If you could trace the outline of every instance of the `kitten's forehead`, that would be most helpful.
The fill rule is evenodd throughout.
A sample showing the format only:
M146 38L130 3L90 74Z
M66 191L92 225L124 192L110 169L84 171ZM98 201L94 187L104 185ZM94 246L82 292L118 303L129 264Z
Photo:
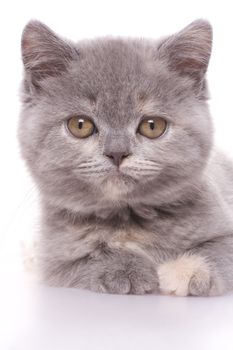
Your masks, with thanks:
M177 104L175 99L180 99L184 96L190 95L189 89L186 82L185 89L179 82L179 78L174 76L160 60L156 58L156 43L144 40L105 39L101 40L96 40L79 44L77 48L79 55L71 64L69 68L61 77L56 77L50 82L45 81L45 90L50 84L50 93L47 102L50 107L52 94L54 97L54 109L62 108L67 115L72 113L85 114L99 120L101 124L105 122L107 127L111 127L115 130L124 126L132 126L134 130L143 115L163 114L169 114Z
M108 39L110 38L102 38L104 39L92 40L78 45L78 49L81 57L88 61L92 66L97 65L102 73L103 73L102 69L110 73L133 73L140 68L142 61L152 59L156 51L156 42L150 43L148 40L116 38Z
M153 48L147 43L142 40L132 41L121 39L107 39L80 46L80 60L75 63L74 71L79 81L79 88L85 80L85 87L91 89L92 93L89 98L91 104L94 100L95 105L99 104L97 110L104 116L117 125L119 116L122 117L121 122L134 117L133 112L138 113L146 114L151 111L155 102L152 97L154 89L156 85L156 79L152 79L156 74L156 64L153 55L156 44Z
M138 46L135 46L134 42L126 42L122 39L105 39L107 40L94 41L84 47L80 46L80 61L77 61L77 65L84 68L90 77L96 81L94 82L101 84L101 88L110 93L114 90L114 93L122 91L122 89L130 88L139 83L138 79L145 69L146 62L150 58L143 57L143 49L140 50Z

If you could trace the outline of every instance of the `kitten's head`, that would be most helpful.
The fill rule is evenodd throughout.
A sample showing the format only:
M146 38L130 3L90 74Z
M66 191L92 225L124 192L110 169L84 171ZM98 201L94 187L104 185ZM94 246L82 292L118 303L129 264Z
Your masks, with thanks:
M20 120L19 133L22 153L44 196L59 205L77 209L85 204L89 206L102 203L129 203L146 201L155 203L168 200L200 174L206 165L212 141L212 129L206 101L208 97L205 76L211 52L212 30L208 22L201 20L194 22L177 34L157 41L137 39L108 38L85 41L75 44L60 38L44 25L36 21L30 22L25 28L22 38L22 54L25 70L22 94L23 106Z

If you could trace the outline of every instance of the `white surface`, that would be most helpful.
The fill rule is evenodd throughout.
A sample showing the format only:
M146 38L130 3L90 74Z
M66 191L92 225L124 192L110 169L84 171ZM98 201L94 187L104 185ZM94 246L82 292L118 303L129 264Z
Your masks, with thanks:
M7 350L119 350L156 350L174 350L178 349L197 350L233 350L233 295L213 298L183 298L163 296L124 296L102 295L80 290L66 289L54 289L33 287L18 282L12 284L10 289L1 290L1 304L0 322L3 333L0 340L0 350Z
M232 102L233 58L232 39L233 29L231 1L223 0L219 2L208 0L170 0L146 0L142 1L130 0L80 0L52 1L44 0L36 1L30 0L10 1L0 3L0 31L1 53L0 57L1 77L0 89L1 109L0 150L0 271L0 350L124 350L148 350L152 349L165 350L233 350L233 295L216 298L182 298L155 296L138 297L134 296L118 296L98 295L82 291L55 289L43 289L27 284L18 269L19 263L17 259L19 238L31 236L37 229L35 218L38 212L34 187L26 173L20 158L16 137L16 130L19 110L18 91L22 68L20 58L20 38L23 27L30 18L36 18L46 23L59 33L74 40L108 34L130 36L152 37L173 33L197 18L208 18L214 26L214 46L208 74L212 99L210 105L215 122L216 140L228 153L232 153L233 106Z

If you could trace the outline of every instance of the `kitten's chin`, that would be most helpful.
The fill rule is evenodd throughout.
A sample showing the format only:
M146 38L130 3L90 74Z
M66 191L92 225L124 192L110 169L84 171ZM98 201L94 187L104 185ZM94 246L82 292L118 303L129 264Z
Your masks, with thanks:
M134 180L129 176L122 173L116 173L118 174L113 174L108 176L102 183L100 187L100 189L103 195L106 200L116 201L120 201L126 199L128 194L129 194L134 190L135 184L135 180Z

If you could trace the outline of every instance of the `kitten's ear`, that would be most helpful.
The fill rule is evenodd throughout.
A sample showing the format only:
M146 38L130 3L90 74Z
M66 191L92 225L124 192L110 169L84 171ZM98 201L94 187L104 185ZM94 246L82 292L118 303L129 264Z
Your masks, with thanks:
M171 36L161 43L158 49L159 57L167 61L169 68L176 71L179 75L186 75L191 77L197 82L202 81L207 70L212 48L212 28L208 21L204 20L196 20L175 35Z
M36 87L39 87L39 82L45 78L51 76L55 76L61 74L61 72L66 70L68 63L77 57L78 53L74 46L59 37L46 26L38 21L30 21L26 26L23 32L21 45L22 51L22 57L26 72L30 78L30 82Z

